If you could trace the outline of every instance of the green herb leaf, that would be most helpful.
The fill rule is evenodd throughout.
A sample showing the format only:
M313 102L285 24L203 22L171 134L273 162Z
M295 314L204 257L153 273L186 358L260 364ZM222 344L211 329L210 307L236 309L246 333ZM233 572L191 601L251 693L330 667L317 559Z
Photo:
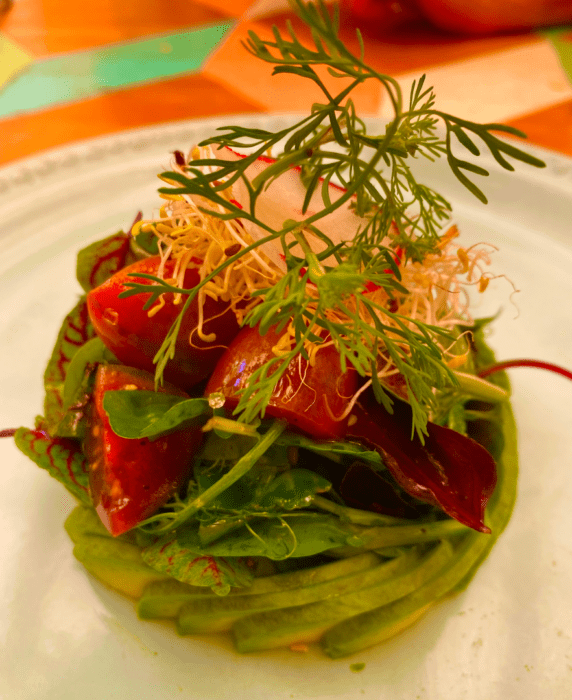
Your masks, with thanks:
M174 431L200 422L204 423L212 412L206 399L200 398L186 399L182 397L166 393L151 391L118 390L105 392L103 406L108 416L112 430L121 437L135 439L146 437L154 439Z
M83 297L65 318L62 325L44 375L45 398L44 403L44 416L46 428L50 434L55 434L60 421L64 418L66 411L64 396L64 386L66 375L72 359L81 347L95 335L88 314L85 299Z
M344 545L352 545L359 546L362 542L349 524L343 523L336 516L301 511L294 514L276 514L268 517L260 516L250 519L237 529L211 543L202 545L197 532L188 528L182 529L179 534L179 540L198 552L215 556L265 556L273 560L280 560L292 557L308 557Z
M112 352L108 349L100 338L96 336L92 338L79 348L72 357L66 371L62 395L63 404L63 408L67 410L76 402L83 386L86 372L91 366L92 368L99 363L118 362Z

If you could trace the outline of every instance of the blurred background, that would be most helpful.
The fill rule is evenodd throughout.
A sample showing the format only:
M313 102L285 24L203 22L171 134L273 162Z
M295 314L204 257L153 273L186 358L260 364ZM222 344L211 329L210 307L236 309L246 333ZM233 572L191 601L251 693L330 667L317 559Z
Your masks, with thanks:
M271 79L270 67L251 57L241 45L249 30L268 36L274 23L283 29L289 19L299 28L286 0L92 0L88 5L57 0L0 0L0 164L70 142L130 128L184 119L236 113L300 111L309 108L318 93L287 75ZM436 88L438 108L479 121L508 123L525 131L533 142L572 156L572 0L513 0L509 3L486 0L342 0L341 35L356 50L355 26L360 27L365 37L366 60L377 69L397 77L404 88L423 72ZM379 89L367 85L356 92L355 99L363 115L390 115Z

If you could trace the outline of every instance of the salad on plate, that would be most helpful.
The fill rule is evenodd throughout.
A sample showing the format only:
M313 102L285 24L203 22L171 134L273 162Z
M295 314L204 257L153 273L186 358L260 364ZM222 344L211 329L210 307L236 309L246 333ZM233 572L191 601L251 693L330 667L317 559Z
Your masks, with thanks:
M297 12L312 31L314 47L302 45L293 30L266 41L252 33L246 49L282 72L312 80L324 94L305 118L276 132L230 125L186 152L174 151L171 170L162 174L161 206L152 219L137 217L131 228L86 246L78 255L77 278L85 294L64 320L46 371L44 412L34 427L13 431L18 448L65 485L79 502L65 523L77 559L96 577L135 600L141 619L173 619L180 635L229 631L241 653L286 646L299 651L317 640L329 657L342 657L378 643L403 630L440 599L465 587L508 523L516 495L517 447L506 367L538 365L572 378L569 371L531 359L497 363L486 339L495 318L473 318L472 303L500 273L492 268L493 245L462 246L447 199L415 178L415 159L445 157L457 179L485 204L487 199L474 180L488 172L471 160L484 147L509 171L514 160L539 168L544 163L495 134L525 135L501 124L478 125L437 110L433 92L421 77L405 100L398 83L351 54L337 36L337 16L320 3L295 2ZM379 81L394 108L395 118L371 135L355 112L350 90L366 80ZM317 66L340 78L341 92L331 95ZM512 299L513 283L506 279L507 298Z

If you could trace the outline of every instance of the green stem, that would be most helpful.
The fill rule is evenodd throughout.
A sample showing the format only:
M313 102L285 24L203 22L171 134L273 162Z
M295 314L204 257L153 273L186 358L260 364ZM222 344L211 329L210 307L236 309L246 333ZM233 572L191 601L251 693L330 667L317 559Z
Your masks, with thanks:
M293 232L294 237L301 247L306 257L306 261L308 264L308 270L309 276L313 283L317 283L318 279L326 274L324 269L318 258L311 248L306 238L300 230Z
M317 495L313 497L312 505L336 515L343 521L348 521L353 524L365 526L386 526L395 527L410 522L404 519L382 514L365 511L344 506L337 504L326 498Z
M287 424L282 421L275 421L264 435L259 440L257 444L236 463L234 467L193 501L189 504L187 512L195 513L202 508L208 503L213 500L248 472L256 462L276 440L285 429Z
M456 371L453 373L459 384L461 391L475 398L495 403L508 400L511 394L501 387L485 380L475 375Z
M185 522L202 508L217 497L247 473L277 439L285 429L287 425L284 421L275 421L252 449L237 461L233 468L186 506L171 520L167 524L152 530L153 534L162 534L174 530Z
M382 548L424 543L458 536L473 532L470 528L453 519L449 519L420 524L379 527L363 527L355 526L353 530L357 539L361 540L360 544L356 547L349 546L332 549L328 553L336 557L344 557L369 550L378 550ZM483 535L486 540L487 535Z

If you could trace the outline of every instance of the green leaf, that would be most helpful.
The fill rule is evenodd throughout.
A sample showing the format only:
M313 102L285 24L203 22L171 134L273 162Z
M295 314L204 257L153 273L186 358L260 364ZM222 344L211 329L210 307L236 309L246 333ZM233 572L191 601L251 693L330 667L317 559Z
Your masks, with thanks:
M77 259L76 276L84 291L88 292L101 284L126 265L127 257L130 250L130 237L122 231L119 232L99 241L93 243L79 251Z
M88 489L88 466L87 461L80 448L78 443L72 440L61 438L50 438L43 430L33 430L23 427L17 430L15 436L16 446L28 457L40 467L48 471L50 475L62 483L78 500L87 505L91 505L91 500Z
M294 514L287 514L268 517L258 517L250 519L245 525L223 537L207 545L201 545L197 532L184 528L179 534L179 541L198 552L215 556L265 556L273 560L280 560L292 557L298 558L312 556L336 547L347 545L359 546L362 542L349 524L343 523L335 516L301 511Z
M192 519L196 514L214 501L229 488L238 481L254 467L258 461L276 441L284 430L286 424L281 421L275 420L263 435L258 435L256 442L234 465L211 485L198 495L194 491L185 502L176 502L176 509L172 512L159 513L140 524L141 529L150 529L153 534L158 534L172 531Z
M208 508L208 518L224 519L230 515L245 518L262 513L281 513L311 506L314 498L319 493L325 493L331 489L331 482L314 472L303 468L283 469L271 463L264 464L259 461L251 471L210 502ZM228 469L218 469L216 464L206 469L200 464L195 467L194 474L199 493L204 492L220 479Z
M135 439L146 437L154 439L179 429L204 422L212 413L207 399L199 398L189 399L171 394L161 392L137 390L118 390L105 392L103 406L109 418L110 424L114 432L121 437Z
M66 412L64 404L64 386L66 375L72 359L81 347L95 335L88 315L86 302L83 296L78 303L65 318L62 325L44 375L45 398L44 403L44 417L47 430L51 434L55 433L59 424L64 417Z
M196 586L209 587L219 595L227 595L232 587L237 587L241 588L250 586L253 579L253 572L248 567L244 559L238 558L222 557L200 554L193 551L175 535L161 539L142 550L142 556L145 563L160 572L168 575L184 583Z
M358 459L379 467L384 465L378 452L369 450L357 443L346 442L320 441L298 434L287 432L280 437L280 444L301 447L319 453L323 454L337 461L344 457L357 460Z
M452 130L459 141L462 145L470 151L473 155L478 156L481 154L478 148L466 133L459 127L454 127Z
M311 505L314 496L318 493L323 493L331 490L331 483L326 479L311 471L299 468L284 472L274 479L264 490L257 505L264 510L289 511Z
M99 363L118 362L112 352L106 347L101 339L97 336L87 341L83 346L81 346L73 356L67 368L63 389L62 397L63 401L63 406L66 410L77 400L79 392L84 384L85 375L89 368L94 366Z

